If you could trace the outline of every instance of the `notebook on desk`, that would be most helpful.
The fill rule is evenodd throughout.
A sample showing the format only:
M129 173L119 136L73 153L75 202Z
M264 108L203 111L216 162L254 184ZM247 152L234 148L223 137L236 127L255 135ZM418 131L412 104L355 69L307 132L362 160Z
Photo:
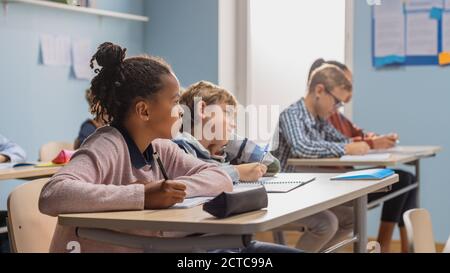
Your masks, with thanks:
M25 162L23 163L10 163L0 164L0 169L13 168L33 167L37 168L41 168L60 167L66 165L64 164L57 164L50 162L46 163L38 162Z
M401 154L419 156L429 154L429 149L426 147L412 147L398 146L389 149L373 150L370 151L369 154L383 154L387 153L396 154Z
M345 173L332 178L330 179L333 180L380 180L386 178L396 173L393 170L389 169L370 169L368 170L364 170Z
M340 161L349 162L354 162L381 161L385 161L391 159L392 154L390 153L369 153L371 154L363 155L347 155L340 158Z
M0 170L3 170L13 168L14 165L10 163L0 163Z
M187 209L195 207L203 204L208 202L213 199L215 198L213 197L196 197L192 198L187 198L181 203L175 204L175 205L170 208L172 209Z
M251 182L239 182L234 186L235 190L239 190L244 189L249 187L253 187L263 185L268 193L286 193L312 182L315 180L315 177L311 175L295 173L280 173L272 177L262 177L259 181Z
M34 163L3 163L1 164L0 165L0 170L9 169L11 169L23 167L31 167L37 165Z

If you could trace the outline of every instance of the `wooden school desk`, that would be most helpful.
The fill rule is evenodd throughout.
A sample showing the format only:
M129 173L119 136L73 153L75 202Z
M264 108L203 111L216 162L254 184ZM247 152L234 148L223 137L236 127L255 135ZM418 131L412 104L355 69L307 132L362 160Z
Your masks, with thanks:
M400 146L390 150L380 151L384 152L392 154L389 159L377 160L365 160L343 161L339 158L317 159L292 159L288 160L288 165L298 167L394 167L403 164L409 164L414 166L417 183L396 192L374 201L369 204L368 207L370 209L375 207L386 201L396 197L408 191L417 189L419 199L420 180L421 182L420 176L421 172L420 167L420 161L425 158L433 157L442 150L442 147L434 146ZM417 200L419 205L421 200Z
M21 167L4 169L0 169L0 181L4 180L21 179L32 179L36 178L49 177L53 175L61 168L60 166L56 167L38 167L28 166L26 167Z
M333 207L353 201L355 217L354 228L354 237L341 243L338 248L350 243L355 243L355 252L365 252L367 244L367 195L386 188L398 181L398 175L375 181L333 181L329 179L337 174L312 174L316 177L315 181L288 193L278 194L269 194L269 205L267 209L243 214L224 219L217 219L202 210L202 205L189 209L177 209L121 212L60 215L58 221L59 225L77 227L78 237L157 252L192 252L197 250L230 248L243 247L255 233L269 231L295 221ZM125 230L134 229L152 231L161 231L210 234L218 235L175 238L152 238L126 234L113 231L112 230Z

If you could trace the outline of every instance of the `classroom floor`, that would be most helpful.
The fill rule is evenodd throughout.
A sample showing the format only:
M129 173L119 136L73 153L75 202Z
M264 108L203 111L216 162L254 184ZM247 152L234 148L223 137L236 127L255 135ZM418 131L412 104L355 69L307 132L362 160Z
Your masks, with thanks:
M302 234L299 232L284 232L284 235L287 245L291 247L295 247L296 243ZM265 233L260 233L256 234L255 239L260 241L273 243L274 242L272 234L272 232L263 232ZM396 240L394 240L391 245L391 252L394 253L401 253L401 246L400 241ZM347 246L339 251L339 253L352 253L353 251L353 247L351 246ZM444 249L444 244L436 244L438 254L439 253ZM369 238L369 241L376 241L376 238Z

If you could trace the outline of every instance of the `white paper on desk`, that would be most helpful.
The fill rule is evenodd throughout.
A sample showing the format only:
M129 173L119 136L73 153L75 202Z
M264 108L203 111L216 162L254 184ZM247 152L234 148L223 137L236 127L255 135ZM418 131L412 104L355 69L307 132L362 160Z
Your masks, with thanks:
M392 155L389 153L378 153L374 154L370 154L358 156L356 155L347 155L340 158L340 161L354 162L354 161L358 162L359 161L363 162L368 161L381 161L388 160L390 159Z
M374 51L375 57L384 57L392 55L399 56L405 56L405 26L403 14L399 16L390 16L380 17L375 20L375 29L374 34L375 42L375 46Z
M438 53L438 29L437 20L431 19L429 13L412 13L407 15L407 32L406 36L407 38L406 51L407 55L414 56L436 56Z
M195 207L203 204L206 203L211 200L215 198L211 197L197 197L195 198L187 198L181 203L175 205L170 208L175 209L186 209Z
M78 79L86 80L90 80L93 78L94 74L93 70L90 67L90 61L93 54L91 46L91 40L81 39L79 40L74 40L72 44L73 67L75 76Z
M9 169L13 168L14 164L10 163L0 163L0 170Z
M389 148L391 149L372 150L368 153L371 154L384 154L388 153L393 154L412 155L418 156L426 154L429 154L429 149L427 148L414 147L412 148L408 147L404 147L398 146L400 147Z
M406 5L405 6L407 11L417 11L430 10L434 7L439 8L443 8L443 4L442 0L407 0L405 1Z
M450 52L450 13L446 12L444 12L442 16L442 38L443 46L442 44L443 50L443 52Z
M55 36L46 34L42 34L40 38L41 46L41 51L43 63L44 65L53 66L71 66L70 41L70 37L66 36Z
M381 4L382 5L375 5L374 8L374 18L376 19L384 17L401 16L403 16L403 0L383 0Z

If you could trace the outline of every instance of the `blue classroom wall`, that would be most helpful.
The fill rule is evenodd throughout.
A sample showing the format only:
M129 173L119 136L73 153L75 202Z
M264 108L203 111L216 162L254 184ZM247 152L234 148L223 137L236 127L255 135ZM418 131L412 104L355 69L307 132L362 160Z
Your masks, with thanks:
M92 40L93 51L97 45L105 41L110 41L118 43L128 48L129 54L141 54L144 50L144 33L145 23L111 18L102 18L92 15L45 8L21 4L9 4L7 13L0 12L0 133L20 144L27 151L29 160L37 160L39 147L43 144L52 141L67 141L72 142L76 137L80 125L89 115L86 102L84 98L84 91L89 86L89 82L74 79L70 67L47 67L40 64L40 55L39 38L40 34L63 34L75 38L86 38ZM97 7L105 9L143 14L143 0L100 0ZM7 196L11 189L21 183L20 180L0 183L0 209L5 209Z
M96 0L96 8L101 9L119 12L121 12L139 15L144 15L144 8L143 8L145 0Z
M397 132L401 135L401 145L439 145L444 147L444 151L435 158L422 160L422 171L421 206L431 211L436 240L444 243L450 234L450 178L448 170L448 162L450 162L450 67L425 66L407 67L400 67L376 70L372 67L371 58L371 15L370 8L365 1L355 1L354 42L354 75L355 85L353 105L354 109L353 117L355 122L366 130L384 133ZM380 210L378 209L369 214L370 236L376 236L379 221Z
M150 17L150 21L147 25L146 30L146 42L145 49L148 54L160 56L166 59L172 66L180 81L181 85L185 87L199 80L208 80L215 83L218 83L218 0L146 0L145 5L146 15Z

